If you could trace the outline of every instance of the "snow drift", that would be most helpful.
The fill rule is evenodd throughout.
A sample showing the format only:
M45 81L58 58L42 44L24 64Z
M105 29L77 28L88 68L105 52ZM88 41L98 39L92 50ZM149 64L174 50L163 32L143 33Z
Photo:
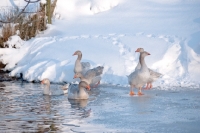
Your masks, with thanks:
M152 55L145 58L148 67L163 74L163 77L153 84L162 88L176 86L199 87L200 67L200 54L199 50L200 46L199 34L200 28L200 8L199 10L200 2L196 1L182 1L180 0L159 2L155 0L144 1L120 0L82 0L81 2L77 0L60 0L57 4L53 25L49 25L47 30L31 40L24 42L19 49L5 48L7 49L0 49L0 59L3 63L7 64L4 70L10 70L10 76L17 76L22 72L24 80L31 81L38 81L44 78L48 78L53 82L70 82L74 81L73 76L73 69L76 58L72 54L77 50L81 50L83 54L83 61L89 61L93 67L99 65L103 65L105 69L102 78L102 83L117 85L128 86L126 75L130 74L134 69L138 61L138 53L134 53L138 47L142 47ZM6 42L11 44L14 42Z

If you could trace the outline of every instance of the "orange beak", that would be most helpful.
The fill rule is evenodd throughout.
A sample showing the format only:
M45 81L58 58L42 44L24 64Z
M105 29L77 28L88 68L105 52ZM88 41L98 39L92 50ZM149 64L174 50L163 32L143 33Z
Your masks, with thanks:
M75 52L72 56L76 55L76 52Z
M75 74L73 78L73 79L77 78Z
M89 85L86 87L89 91L90 90L90 86Z
M41 81L41 84L43 84L43 81Z

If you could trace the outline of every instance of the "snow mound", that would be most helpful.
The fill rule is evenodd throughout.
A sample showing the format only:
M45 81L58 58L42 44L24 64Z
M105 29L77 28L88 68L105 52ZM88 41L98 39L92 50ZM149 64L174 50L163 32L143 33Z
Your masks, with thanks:
M18 35L14 35L10 37L9 37L7 42L4 43L5 47L12 48L17 48L18 49L22 47L24 43L24 42Z
M57 6L55 10L55 15L60 18L65 19L72 19L80 16L81 15L90 15L106 11L111 9L116 6L120 3L120 0L86 0L66 0L60 0L57 2Z
M103 12L109 10L118 5L120 1L118 0L104 0L98 1L100 0L95 0L93 1L92 1L90 9L94 14L97 13Z

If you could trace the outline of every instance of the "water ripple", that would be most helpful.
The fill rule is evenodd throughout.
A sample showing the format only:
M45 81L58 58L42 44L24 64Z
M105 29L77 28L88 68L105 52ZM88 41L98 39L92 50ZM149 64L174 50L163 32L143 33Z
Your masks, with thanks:
M80 125L67 124L76 119L79 120L86 118L90 116L91 109L87 109L88 100L68 100L66 95L60 96L44 96L42 93L40 84L23 83L15 82L2 82L6 86L1 87L0 92L0 128L1 132L40 132L57 131L61 131L70 132L73 130L69 127L79 127ZM66 126L70 128L63 128L63 126Z

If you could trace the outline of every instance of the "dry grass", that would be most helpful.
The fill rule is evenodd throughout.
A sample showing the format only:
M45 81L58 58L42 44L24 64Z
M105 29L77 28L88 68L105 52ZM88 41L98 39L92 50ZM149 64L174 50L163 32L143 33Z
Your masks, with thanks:
M2 25L2 29L0 39L0 47L2 48L7 47L3 44L7 41L8 41L8 38L13 35L18 31L18 35L24 40L28 40L35 36L41 31L47 30L46 29L46 22L45 15L44 11L45 11L44 5L41 5L39 11L41 12L33 13L23 14L13 23L4 24ZM19 9L13 9L15 10L6 11L8 12L1 13L0 18L8 21L12 19L17 13L15 12L19 12Z
M13 28L11 24L4 24L2 28L2 35L0 39L0 46L1 48L5 47L4 44L4 42L8 41L8 38L13 35L15 34Z

